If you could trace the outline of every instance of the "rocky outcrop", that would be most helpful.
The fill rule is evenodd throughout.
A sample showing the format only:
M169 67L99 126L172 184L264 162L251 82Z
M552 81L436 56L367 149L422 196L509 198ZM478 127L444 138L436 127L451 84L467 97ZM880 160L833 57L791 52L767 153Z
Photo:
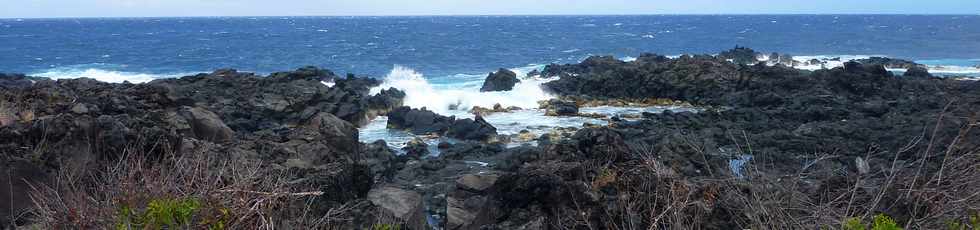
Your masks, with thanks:
M649 54L639 56L635 62L622 62L609 57L594 57L577 64L559 66L551 65L545 68L544 73L562 77L561 79L543 84L545 90L561 96L574 96L584 99L636 99L663 98L698 103L714 98L718 98L738 86L739 78L738 72L739 66L719 58L705 55L693 56L682 56L675 59Z
M718 56L720 58L730 60L735 64L750 65L756 64L758 61L757 56L760 54L750 48L737 46L730 50L724 51L719 53Z
M574 116L579 114L579 108L575 101L567 101L556 99L550 99L552 100L545 101L541 103L540 108L546 110L545 114L549 116Z
M896 77L882 65L848 62L842 67L824 70L802 71L779 65L736 65L723 58L704 56L683 56L674 60L654 55L643 55L634 62L620 62L600 57L590 58L580 64L547 66L544 73L560 79L544 84L547 89L565 98L587 101L640 101L654 98L693 102L709 108L699 112L644 113L642 120L611 119L609 126L584 128L567 138L552 139L542 136L537 150L498 163L500 169L509 169L489 188L488 203L481 203L492 228L510 229L547 223L584 221L589 223L560 225L565 227L602 228L616 225L631 213L660 214L662 209L622 211L624 198L646 204L668 206L661 198L673 189L681 189L695 195L676 198L698 204L682 210L684 218L697 218L702 228L717 229L746 228L735 220L754 209L731 204L727 197L741 197L757 193L744 191L773 189L769 183L757 184L760 178L786 178L773 175L789 175L800 171L798 160L813 152L830 153L836 158L810 162L806 179L793 179L793 186L769 191L826 198L823 193L830 190L849 195L856 176L886 180L885 176L875 174L876 169L892 167L896 159L920 159L907 154L928 151L929 144L911 143L923 134L921 130L938 130L927 135L942 143L956 142L956 151L980 147L980 132L966 132L980 102L980 83L930 77L925 69L914 66L902 77ZM921 168L940 169L940 156L933 160L915 161L926 165L899 163L911 175ZM744 178L757 177L730 187L720 187L712 178ZM473 212L450 212L449 216L468 221ZM909 211L907 206L881 211L900 216ZM451 217L447 226L467 226ZM870 147L879 154L867 155ZM901 204L901 198L886 198ZM640 228L655 227L641 224Z
M373 204L379 207L381 212L380 215L386 216L392 218L395 222L389 224L402 224L413 230L418 230L429 229L424 211L423 201L421 195L416 192L395 187L387 186L373 189L368 193L367 199ZM381 217L383 220L388 218Z
M400 105L405 93L392 88L377 95L369 95L370 88L381 84L378 80L351 76L339 77L327 70L309 66L293 71L261 76L229 70L172 79L163 79L141 84L111 84L88 79L53 80L15 75L0 75L0 131L0 160L7 162L3 169L10 172L11 178L4 178L3 185L13 184L11 188L4 187L3 200L31 192L18 181L43 183L57 169L70 169L82 172L104 169L102 164L118 158L125 152L144 154L152 158L190 152L221 157L245 158L263 161L264 165L292 170L290 181L331 194L329 198L317 199L315 211L322 211L366 196L374 181L373 172L383 173L394 157L380 151L362 157L356 124L361 124ZM23 211L19 202L12 211L9 206L0 207L0 212L6 213ZM321 81L336 82L334 87L325 86ZM8 215L0 218L0 225L6 225Z
M468 119L456 120L449 128L446 133L447 136L454 138L465 140L473 140L485 142L491 142L496 140L497 135L496 128L490 124L480 116L476 116L475 119Z
M926 78L931 77L933 76L929 73L927 68L916 66L917 67L912 67L907 69L905 73L902 75L905 77L922 77Z
M908 69L918 67L923 68L927 67L925 65L919 64L912 61L905 60L885 57L869 57L871 58L854 60L856 62L866 65L880 65L886 68L901 69Z
M185 106L180 108L177 113L185 120L188 127L186 134L190 137L215 142L226 142L232 140L234 133L216 114L205 109L196 107L189 107ZM81 106L85 104L77 104ZM74 107L72 111L76 111Z
M395 109L388 114L388 119L387 124L388 128L400 129L407 130L415 134L440 134L445 133L454 122L456 117L448 117L437 114L424 108L420 109L414 109L406 106Z
M392 111L388 115L388 128L403 129L416 134L429 134L442 135L463 140L471 140L487 142L494 141L497 135L496 128L487 122L479 115L474 119L460 119L458 120L454 117L446 117L424 109L414 109L407 107L401 107Z
M489 190L498 179L500 175L486 174L466 174L456 179L454 188L447 198L447 218L446 229L456 230L457 229L478 229L483 225L491 221L488 217L492 211L489 209L487 197Z
M480 90L481 92L504 91L508 91L512 90L515 84L521 82L517 77L516 73L507 69L500 68L497 72L489 74Z

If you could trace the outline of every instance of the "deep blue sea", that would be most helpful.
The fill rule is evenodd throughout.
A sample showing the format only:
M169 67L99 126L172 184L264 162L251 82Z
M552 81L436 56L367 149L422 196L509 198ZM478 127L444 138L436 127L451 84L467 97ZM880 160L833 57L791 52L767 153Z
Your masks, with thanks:
M672 55L692 53L713 53L739 45L766 52L774 51L796 55L878 55L910 59L936 64L977 65L980 57L980 16L832 15L774 15L732 16L725 15L679 16L470 16L448 17L268 17L49 19L0 19L0 72L80 74L80 70L116 71L129 74L172 75L228 68L264 73L287 70L307 65L323 66L337 72L384 76L396 65L408 67L430 76L483 73L502 67L517 67L532 64L576 62L590 55L636 56L644 52Z
M328 68L339 74L353 73L386 79L383 87L396 87L406 91L406 105L427 108L442 114L464 117L473 116L464 110L451 110L449 105L491 107L495 104L536 109L536 101L552 98L537 86L549 80L527 77L511 91L482 93L478 90L486 74L499 68L510 68L522 75L549 63L576 63L591 55L612 55L627 61L645 52L667 55L714 53L741 45L763 52L789 53L799 60L840 57L844 60L874 56L884 56L908 59L929 65L932 73L980 76L980 24L980 16L854 15L695 15L676 16L469 16L447 17L262 17L51 19L0 19L0 72L13 72L55 78L87 77L110 82L145 82L156 78L176 77L223 68L232 68L264 74L312 65ZM576 117L545 117L541 110L523 110L515 113L502 113L485 117L503 134L514 134L523 130L547 133L547 127L580 126L584 123L601 123L605 121ZM361 129L362 141L385 139L396 147L414 137L409 134L385 129L385 117L381 118ZM622 114L686 108L600 108L582 108L589 113ZM811 69L823 66L801 66Z

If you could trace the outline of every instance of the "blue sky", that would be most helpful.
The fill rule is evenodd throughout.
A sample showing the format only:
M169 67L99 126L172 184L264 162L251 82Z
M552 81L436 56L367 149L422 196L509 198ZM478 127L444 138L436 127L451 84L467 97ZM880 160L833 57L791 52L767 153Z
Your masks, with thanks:
M252 0L0 0L0 18L73 17L143 17L170 16L309 16L384 15L493 15L526 14L542 15L553 14L980 14L980 0L747 0L735 1L713 0L492 0Z

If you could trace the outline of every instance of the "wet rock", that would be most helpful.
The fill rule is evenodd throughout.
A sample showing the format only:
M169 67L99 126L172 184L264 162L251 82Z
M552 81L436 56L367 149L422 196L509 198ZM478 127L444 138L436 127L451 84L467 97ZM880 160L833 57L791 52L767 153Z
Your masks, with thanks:
M730 50L724 51L718 54L718 58L728 59L737 64L752 65L758 62L757 56L760 54L750 48L737 46Z
M508 91L512 90L515 84L520 82L515 73L509 70L501 68L497 72L489 74L480 90L481 92L502 91Z
M437 114L424 108L420 109L414 109L406 106L395 109L388 113L388 122L387 124L389 128L402 129L407 130L415 134L441 134L445 132L453 125L455 118L453 117L448 117Z
M474 106L470 111L472 114L480 116L486 116L495 113L510 112L518 110L522 110L522 108L514 106L507 107L505 108L501 105L499 103L494 105L492 109L490 108L485 108L478 106Z
M494 127L480 116L476 116L475 119L464 119L455 121L446 134L447 136L463 140L471 140L489 142L496 140L497 136L496 128Z
M879 65L883 66L887 68L904 69L916 68L917 67L921 68L925 68L925 65L919 64L912 61L905 60L901 59L890 58L884 57L872 57L865 59L859 59L854 61L866 65Z
M425 143L425 141L419 138L415 138L408 142L403 149L406 152L405 155L414 159L420 159L431 154L428 149L428 144Z
M928 69L918 66L914 66L912 67L907 69L905 73L902 75L905 77L913 77L928 78L933 76L928 72Z
M373 204L377 206L381 209L381 214L389 217L399 224L405 224L409 229L418 230L427 229L428 225L424 211L424 207L421 195L413 191L390 186L386 186L373 189L368 193L367 199Z
M541 74L541 72L537 69L535 69L531 71L526 74L526 77L533 77L540 76Z
M553 116L573 116L578 114L579 110L578 106L575 102L571 101L566 101L555 99L551 99L543 106L546 111L546 115Z

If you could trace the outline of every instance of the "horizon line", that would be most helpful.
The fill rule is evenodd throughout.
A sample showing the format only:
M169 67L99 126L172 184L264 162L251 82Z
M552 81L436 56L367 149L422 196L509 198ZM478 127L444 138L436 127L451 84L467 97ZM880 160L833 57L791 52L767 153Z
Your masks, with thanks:
M604 16L980 16L980 13L973 14L957 13L669 13L667 14L437 14L373 15L265 15L229 15L225 16L217 15L166 16L110 16L106 17L96 16L64 16L42 17L12 17L0 16L0 20L19 19L127 19L150 18L278 18L286 17L289 18L316 18L320 17L327 18L362 18L385 17L564 17L587 16L601 17Z

